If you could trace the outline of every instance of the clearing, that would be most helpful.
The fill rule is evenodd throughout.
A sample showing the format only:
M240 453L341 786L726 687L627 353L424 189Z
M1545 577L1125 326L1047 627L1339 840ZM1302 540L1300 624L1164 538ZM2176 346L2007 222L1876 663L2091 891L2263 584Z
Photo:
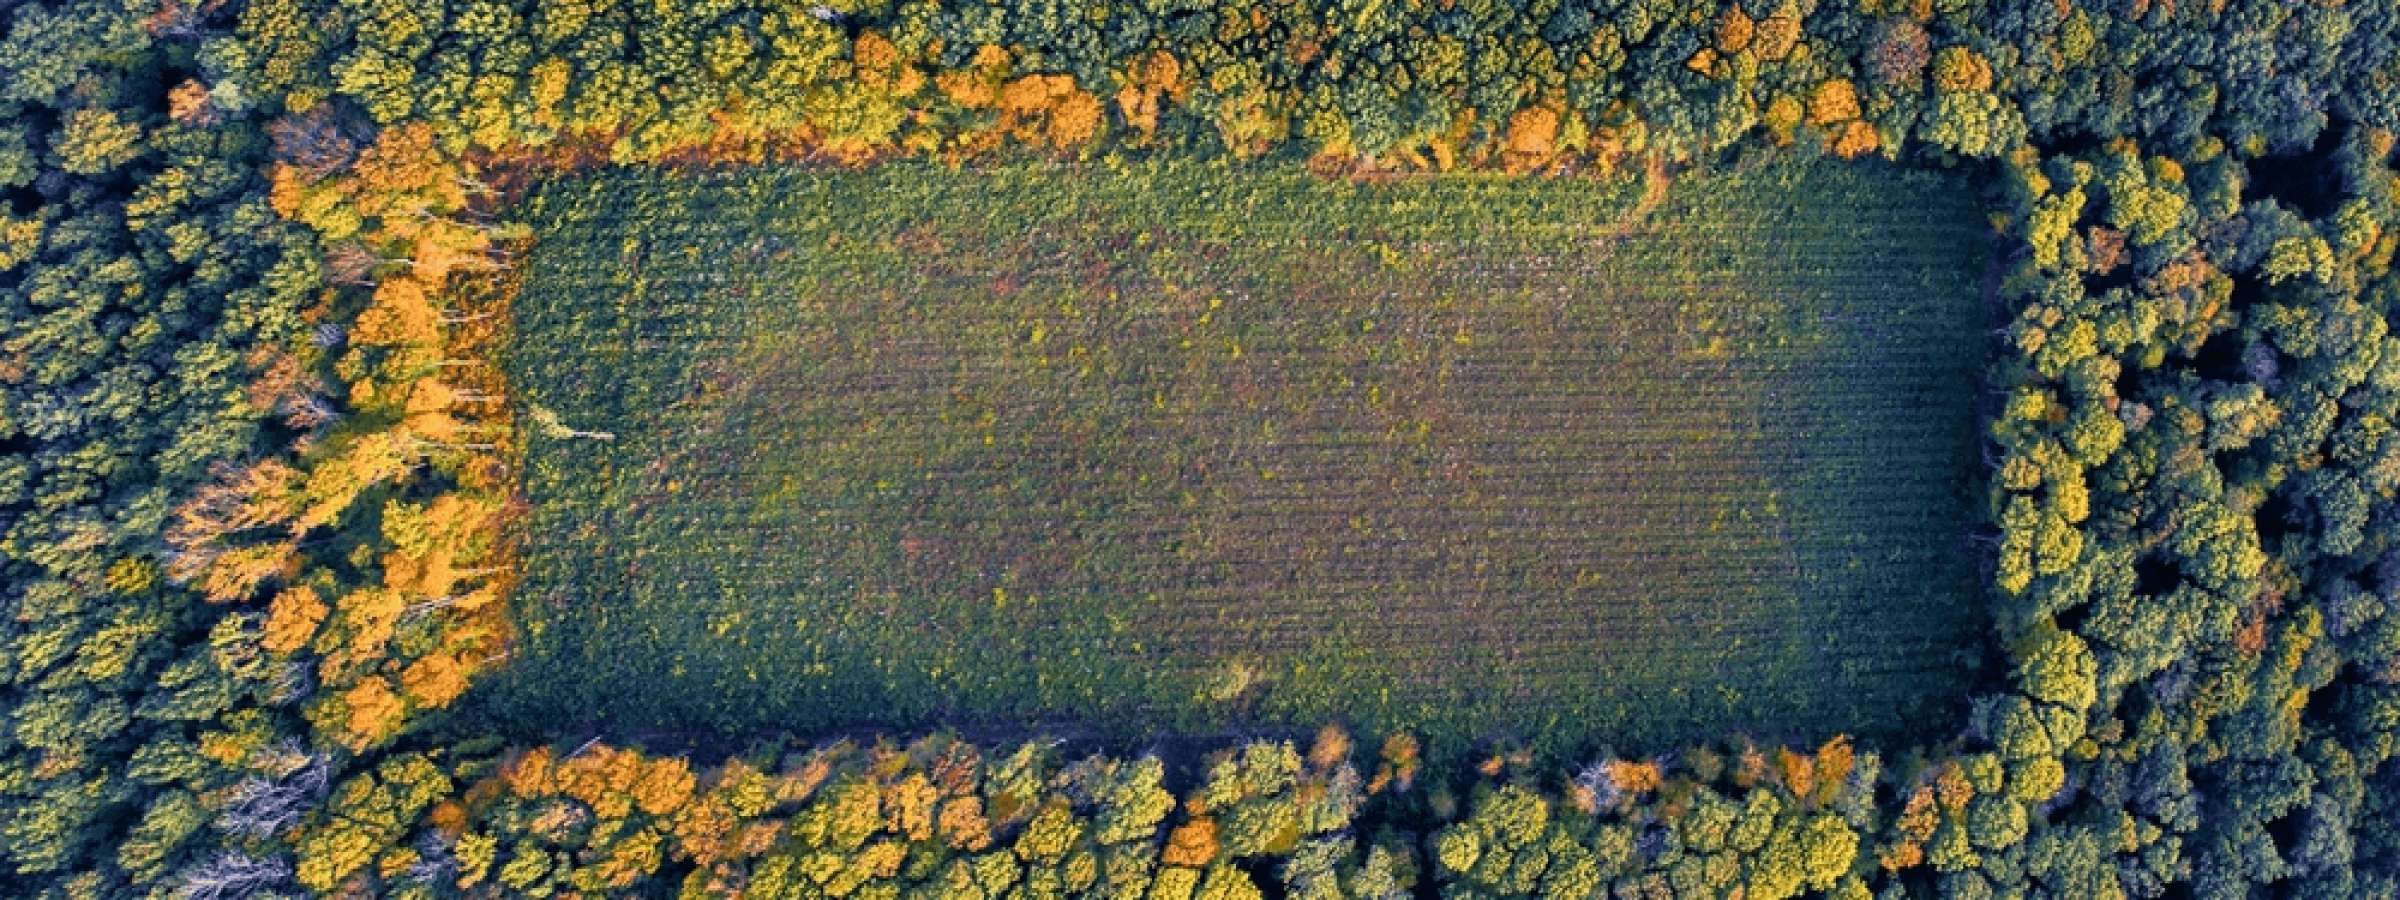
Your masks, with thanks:
M610 171L543 184L516 211L536 228L509 366L515 392L558 423L615 438L532 437L522 645L481 701L533 731L586 723L624 733L1046 722L1122 735L1348 721L1373 731L1413 727L1441 748L1491 734L1539 737L1543 746L1649 747L1737 730L1802 739L1887 732L1959 708L1984 640L1973 530L1985 223L1963 182L1875 165L1782 166L1678 180L1646 227L1617 239L1638 182L1453 175L1362 186L1279 169L1168 162L1079 167L1023 162L962 171L908 162L860 170Z

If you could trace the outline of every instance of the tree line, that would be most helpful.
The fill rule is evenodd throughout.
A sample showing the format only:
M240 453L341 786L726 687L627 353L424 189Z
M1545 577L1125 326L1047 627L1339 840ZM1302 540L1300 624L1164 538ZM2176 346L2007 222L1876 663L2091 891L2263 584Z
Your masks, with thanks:
M25 896L606 893L635 890L846 896L1257 896L1265 886L1309 896L1791 894L1882 896L2400 894L2400 766L2400 536L2395 168L2400 72L2391 4L1986 3L1350 2L1323 5L756 3L33 0L0 12L0 667L0 887ZM1345 740L1251 744L1211 757L1179 795L1156 760L988 750L945 739L788 752L770 743L716 767L605 745L512 748L443 732L440 711L506 658L511 416L491 366L517 234L496 214L510 167L786 160L857 164L904 154L966 160L990 152L1271 156L1353 173L1476 167L1565 176L1746 153L1880 157L1987 172L2008 242L1988 473L1994 631L2009 664L1959 732L1910 748L1792 750L1736 743L1563 770L1497 756L1481 773L1420 772L1401 741L1364 775Z

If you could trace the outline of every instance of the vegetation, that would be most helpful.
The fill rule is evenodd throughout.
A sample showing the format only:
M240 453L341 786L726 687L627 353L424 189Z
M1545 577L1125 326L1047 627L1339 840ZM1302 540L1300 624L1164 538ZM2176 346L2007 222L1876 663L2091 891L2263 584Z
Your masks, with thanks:
M2400 895L2400 672L2393 412L2400 404L2394 130L2400 127L2400 8L2381 3L1605 3L1119 4L752 3L25 0L0 11L0 705L0 893L35 897L668 893L899 897L1096 893L1166 897L1481 895L2204 896ZM1257 742L1178 766L924 739L796 752L772 739L717 763L568 735L510 745L445 712L512 656L520 437L577 425L521 403L493 364L525 234L496 217L515 176L607 164L975 162L1014 154L1096 165L1156 157L1255 160L1366 180L1459 168L1538 176L1693 170L1750 155L1880 157L1989 184L2008 253L1991 283L2005 311L1987 426L1990 633L2002 665L1973 691L1964 728L1801 748L1712 740L1659 756L1592 752L1587 765L1529 762L1503 745L1477 771L1421 771L1410 740L1387 741L1371 770L1338 731L1311 745Z
M518 688L498 722L681 730L1110 718L1121 732L1263 719L1297 727L1338 718L1451 746L1509 731L1562 750L1596 739L1662 748L1740 726L1820 740L1849 729L1887 734L1959 713L1978 636L1968 514L1983 323L1976 283L1986 248L1972 195L1955 182L1862 168L1799 173L1786 167L1686 181L1654 229L1600 250L1634 213L1636 180L1444 178L1360 187L1297 173L1146 163L1103 171L1019 165L965 172L896 163L849 173L758 169L707 179L630 170L544 186L519 207L534 233L508 366L515 395L583 433L529 436L525 635L504 679Z

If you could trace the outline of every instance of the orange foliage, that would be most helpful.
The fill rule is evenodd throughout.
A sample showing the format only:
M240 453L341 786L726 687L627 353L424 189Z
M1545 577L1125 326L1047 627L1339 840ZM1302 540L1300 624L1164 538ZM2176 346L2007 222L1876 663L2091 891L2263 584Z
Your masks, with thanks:
M1956 761L1944 763L1935 775L1934 794L1942 807L1954 810L1963 809L1974 794L1974 788L1967 779L1964 770Z
M377 286L370 306L361 312L356 320L354 338L359 344L436 346L441 342L440 316L428 295L428 284L412 278L403 277L386 280Z
M481 269L490 266L486 256L491 246L489 237L483 231L459 225L449 219L438 219L417 231L412 248L412 276L431 285L440 285L454 272L469 269Z
M1819 84L1811 93L1808 103L1809 120L1811 124L1823 127L1857 119L1861 111L1853 84L1845 79L1830 79Z
M912 773L907 778L885 785L883 802L889 830L906 836L909 841L925 841L933 836L933 813L942 793L923 773Z
M1746 746L1736 762L1733 779L1737 785L1746 788L1755 786L1767 780L1770 775L1770 764L1766 755L1757 746Z
M552 751L546 747L538 747L518 755L502 766L500 776L510 793L519 798L532 798L548 794L556 789L552 777Z
M460 659L447 653L432 653L418 659L405 669L402 676L402 684L407 696L421 708L439 708L447 705L465 692L468 685L468 669Z
M412 122L384 129L359 156L352 171L361 214L381 216L402 212L397 221L385 221L385 227L427 221L410 214L427 209L454 210L465 207L467 199L463 183L456 176L454 160L440 149L430 123Z
M300 168L279 162L270 166L268 172L270 190L268 197L271 207L278 215L287 219L299 220L312 183Z
M635 805L645 814L656 817L665 816L682 808L692 799L697 780L686 759L679 757L660 757L649 760L641 769L637 779L630 789Z
M955 849L972 852L984 849L993 842L988 819L984 814L982 801L975 796L953 798L941 804L936 821L936 829L947 845Z
M1554 153L1561 122L1556 111L1544 106L1534 106L1518 110L1509 120L1507 132L1507 149L1511 154L1540 158Z
M1039 115L1048 108L1051 98L1056 94L1073 90L1072 78L1062 75L1026 75L1008 82L1001 88L998 105L1002 112L1013 116L1030 117Z
M1136 60L1121 78L1123 83L1115 97L1121 113L1145 138L1156 130L1161 94L1180 97L1185 89L1181 77L1181 64L1174 56L1162 49Z
M690 859L705 867L728 858L729 840L739 820L724 799L714 796L707 796L685 807L669 827L676 842L676 852L680 857Z
M1703 47L1686 60L1685 65L1687 69L1704 76L1713 78L1719 62L1719 53L1712 47Z
M1049 141L1055 148L1064 149L1088 142L1098 135L1102 124L1103 108L1098 98L1078 90L1058 99L1052 108L1046 134Z
M205 127L215 123L219 117L208 89L195 79L187 79L169 91L168 95L170 116L177 122L197 127Z
M951 101L969 109L985 109L999 104L999 86L1009 66L1009 56L1004 49L995 45L984 45L978 49L968 67L939 73L935 78L936 87Z
M1353 745L1350 736L1339 725L1328 724L1319 731L1307 757L1308 765L1314 769L1329 771L1348 760Z
M297 586L281 591L271 603L261 643L271 652L288 653L304 648L330 610L311 587Z
M1922 786L1910 794L1893 826L1895 833L1901 838L1901 843L1878 852L1879 861L1886 869L1895 871L1919 864L1923 859L1922 843L1931 839L1941 823L1933 788Z
M428 813L428 821L432 826L446 835L453 837L463 833L468 823L468 815L464 806L458 802L446 800L435 805Z
M1796 753L1787 748L1779 748L1776 752L1777 766L1783 783L1796 797L1807 798L1814 794L1817 784L1814 763L1810 757Z
M183 581L197 578L218 544L229 535L289 522L303 511L299 471L279 460L269 459L243 469L223 465L214 470L215 480L195 491L193 497L178 508L176 520L166 532L165 541L179 552L169 566L171 576Z
M1663 772L1660 766L1654 762L1639 762L1627 760L1616 760L1605 764L1611 784L1626 796L1631 797L1656 791L1663 783Z
M1714 34L1714 45L1721 53L1728 54L1738 53L1751 47L1755 32L1755 21L1737 5L1728 7L1719 19Z
M1381 761L1367 788L1368 793L1373 794L1395 785L1400 792L1408 790L1420 764L1419 746L1412 734L1398 733L1387 738L1379 754Z
M879 33L867 30L853 42L851 59L853 76L862 86L879 91L889 91L903 96L915 93L923 84L923 75L906 64L897 46Z
M1825 793L1829 796L1847 782L1853 769L1855 754L1849 736L1835 736L1820 747L1816 755L1815 774Z
M1214 861L1219 851L1216 826L1212 818L1200 817L1188 821L1173 830L1160 857L1163 863L1170 866L1203 867Z
M341 695L347 712L345 742L354 750L361 750L390 736L403 721L406 710L401 698L391 690L389 683L380 676L369 676Z
M1880 146L1879 136L1872 126L1862 120L1854 120L1845 125L1830 148L1834 154L1844 159L1852 159L1875 150Z

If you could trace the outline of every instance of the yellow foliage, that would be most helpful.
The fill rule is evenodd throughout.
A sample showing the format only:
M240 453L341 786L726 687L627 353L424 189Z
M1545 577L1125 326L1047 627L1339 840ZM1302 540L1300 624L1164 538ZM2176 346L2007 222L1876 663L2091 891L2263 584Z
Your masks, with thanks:
M125 557L111 564L104 576L103 583L111 592L122 596L141 593L155 585L159 568L149 560L135 557Z
M590 881L596 881L595 888L620 889L629 887L642 878L657 870L663 861L662 845L663 837L656 832L644 829L609 847L608 853L592 866Z
M1762 121L1769 133L1778 144L1790 144L1795 132L1805 115L1805 108L1799 100L1788 95L1778 95L1771 100L1762 114Z
M377 432L359 437L336 456L321 460L309 473L302 492L308 503L291 527L292 534L299 535L335 520L367 488L405 473L414 467L415 455L410 452L404 436L387 432Z
M329 649L319 668L321 681L330 683L343 681L353 670L364 668L382 657L405 606L402 595L378 588L365 588L345 594L335 606L344 640L341 646Z
M536 123L551 128L559 127L558 108L565 98L572 73L572 65L559 57L549 56L532 67L528 87L528 92Z
M1983 91L1989 90L1993 83L1993 71L1989 62L1969 48L1962 46L1943 47L1936 53L1933 61L1934 83L1937 89L1944 92Z
M199 577L197 586L209 602L226 602L246 600L266 581L289 573L298 562L297 543L288 540L228 550L210 559Z

